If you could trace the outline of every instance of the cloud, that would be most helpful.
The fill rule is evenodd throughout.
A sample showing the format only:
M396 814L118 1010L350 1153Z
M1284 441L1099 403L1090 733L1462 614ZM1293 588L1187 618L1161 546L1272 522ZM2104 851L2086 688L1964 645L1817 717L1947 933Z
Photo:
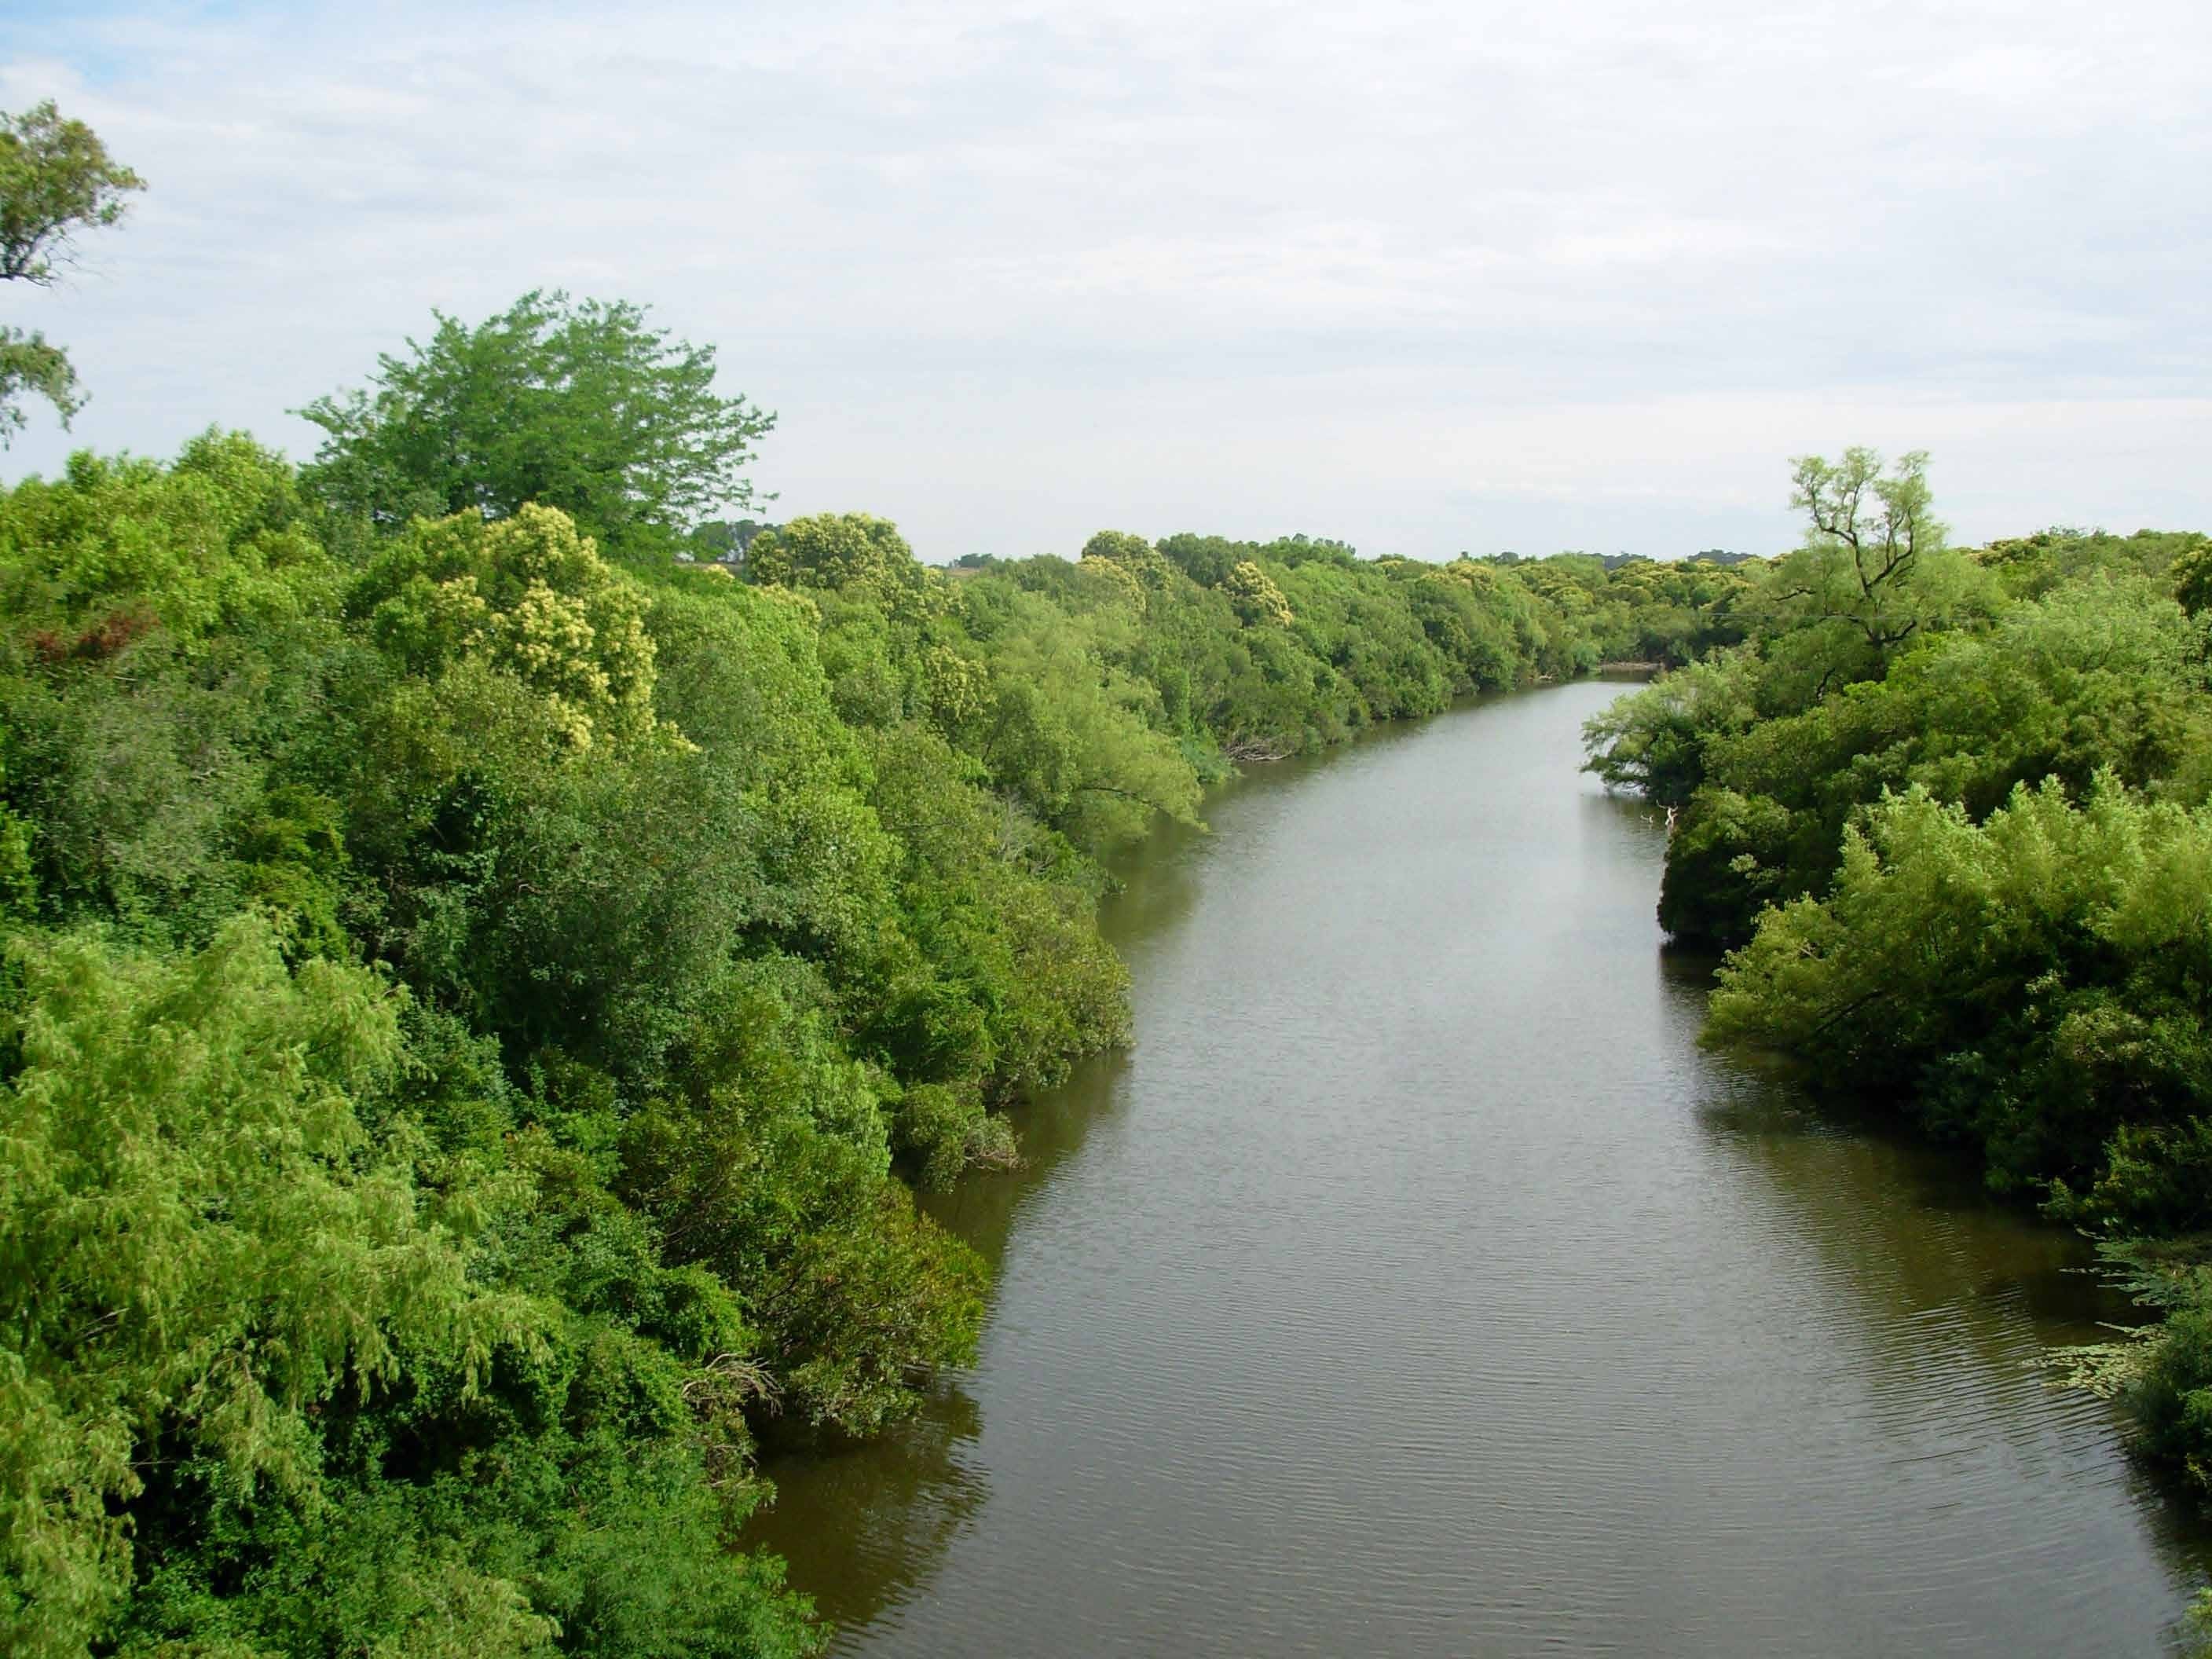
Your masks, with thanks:
M209 422L244 425L301 452L313 434L284 412L363 374L439 307L475 319L538 285L643 301L682 336L718 343L727 383L782 415L761 471L786 512L857 506L896 516L926 553L1071 550L1097 524L1339 533L1374 551L1596 544L1660 553L1787 539L1785 457L1856 441L1935 449L1938 495L1965 534L1991 535L2052 521L2212 521L2212 485L2199 481L2212 365L2203 79L2212 34L2193 3L2029 3L1431 5L826 3L807 7L111 7L0 23L0 107L57 95L153 182L128 228L99 238L76 289L0 303L70 345L94 396L74 441L161 453ZM0 459L0 473L54 466L71 441L43 433Z

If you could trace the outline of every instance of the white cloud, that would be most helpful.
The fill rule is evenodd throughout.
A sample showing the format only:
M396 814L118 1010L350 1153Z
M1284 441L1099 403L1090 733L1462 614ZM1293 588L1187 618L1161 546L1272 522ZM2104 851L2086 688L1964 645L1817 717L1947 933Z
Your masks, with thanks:
M1067 550L1097 524L1331 532L1379 551L1591 544L1663 552L1786 538L1784 458L1857 441L1934 449L1940 498L1966 534L2060 521L2212 521L2203 453L2212 309L2204 296L2212 27L2186 0L1936 3L1226 4L854 4L795 7L112 8L0 24L0 107L57 95L154 184L129 228L100 238L75 290L0 301L70 344L94 395L75 440L161 452L210 421L243 424L300 451L313 434L283 411L362 374L438 307L474 319L536 285L645 300L683 336L720 343L726 381L783 416L761 469L787 511L861 506L898 517L926 551ZM0 474L53 466L70 441L46 434L0 458Z

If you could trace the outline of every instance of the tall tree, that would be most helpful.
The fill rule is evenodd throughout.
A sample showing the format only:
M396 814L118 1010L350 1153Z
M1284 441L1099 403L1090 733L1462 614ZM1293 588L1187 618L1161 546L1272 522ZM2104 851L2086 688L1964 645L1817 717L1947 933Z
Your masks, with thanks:
M50 287L74 255L73 240L77 231L112 225L123 216L130 192L145 188L137 174L112 159L100 138L83 122L62 118L52 100L17 117L0 112L0 279ZM46 342L42 334L0 325L0 447L27 423L20 402L27 392L44 397L55 406L64 426L86 399L64 349Z
M1814 701L1833 685L1879 676L1893 653L1928 629L1942 628L1980 610L1990 583L1978 567L1948 543L1946 526L1934 517L1924 452L1908 453L1887 469L1879 453L1853 447L1835 464L1814 455L1796 461L1791 501L1808 520L1805 544L1782 561L1765 588L1764 606L1778 623L1797 634L1784 652L1799 662Z
M333 503L396 529L411 519L471 512L503 519L530 502L559 508L617 550L628 550L757 498L743 471L775 417L739 398L716 395L714 348L691 345L647 324L645 307L534 291L474 329L441 313L428 342L408 341L406 356L381 355L371 388L321 398L300 412L327 434L311 474Z

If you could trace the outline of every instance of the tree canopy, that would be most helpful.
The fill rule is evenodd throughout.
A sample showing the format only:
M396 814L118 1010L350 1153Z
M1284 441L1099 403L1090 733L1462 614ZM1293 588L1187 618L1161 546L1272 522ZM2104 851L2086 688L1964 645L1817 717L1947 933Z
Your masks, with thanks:
M511 516L530 503L559 509L618 551L665 545L697 523L757 501L745 470L775 418L739 397L718 394L714 349L690 344L647 324L645 308L622 301L575 301L556 290L527 294L505 312L472 328L442 313L427 341L409 340L404 354L382 356L368 387L319 398L300 411L326 434L309 472L310 486L340 507L392 529L412 519L472 512L488 519Z

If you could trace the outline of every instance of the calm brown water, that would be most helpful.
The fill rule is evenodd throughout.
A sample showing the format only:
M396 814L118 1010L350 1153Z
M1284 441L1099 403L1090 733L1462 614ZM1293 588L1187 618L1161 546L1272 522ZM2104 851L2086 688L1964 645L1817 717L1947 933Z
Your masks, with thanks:
M1986 1204L1950 1162L1811 1116L1787 1085L1696 1048L1703 973L1662 957L1653 915L1664 834L1648 811L1577 775L1579 723L1619 689L1585 683L1492 702L1250 779L1211 803L1212 836L1164 835L1141 851L1107 921L1134 971L1137 1047L1023 1115L1027 1170L969 1182L936 1206L1000 1268L981 1364L942 1385L924 1417L876 1444L772 1467L782 1496L760 1534L842 1628L838 1652L866 1656L1237 1656L2160 1654L2209 1559L2203 1535L2126 1459L2104 1407L2046 1388L2027 1362L2121 1312L2079 1273L2077 1242Z

